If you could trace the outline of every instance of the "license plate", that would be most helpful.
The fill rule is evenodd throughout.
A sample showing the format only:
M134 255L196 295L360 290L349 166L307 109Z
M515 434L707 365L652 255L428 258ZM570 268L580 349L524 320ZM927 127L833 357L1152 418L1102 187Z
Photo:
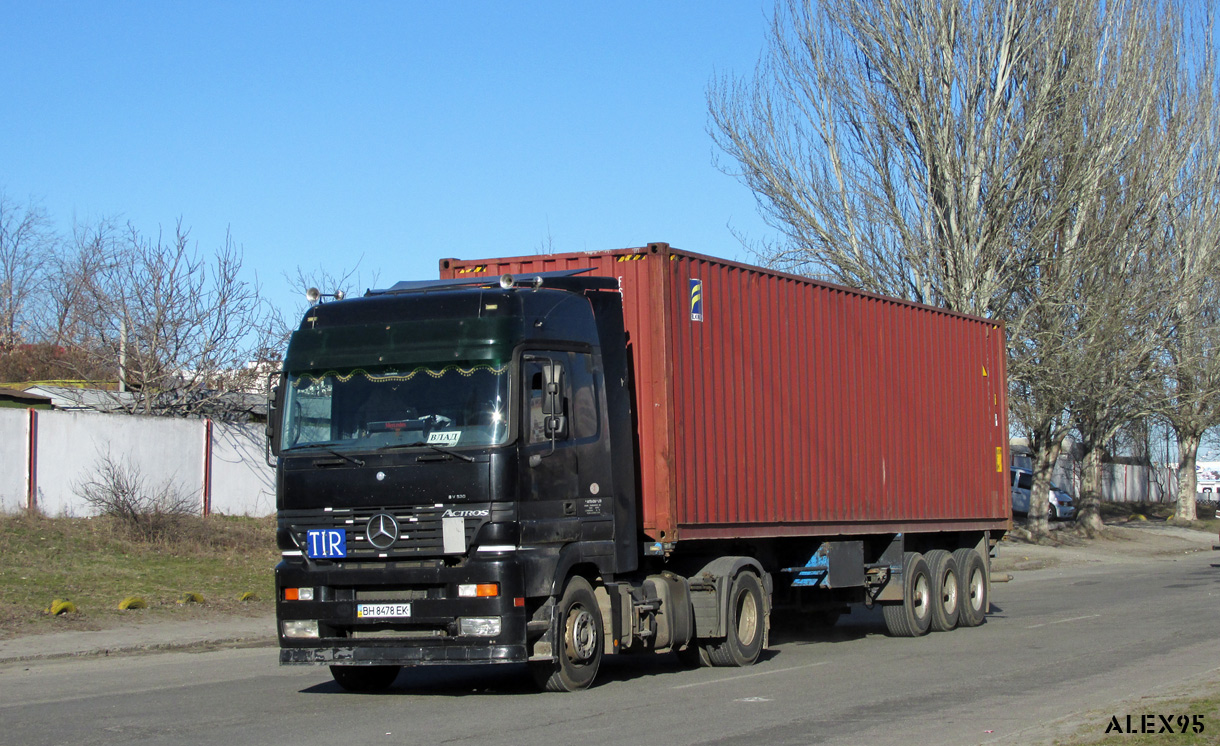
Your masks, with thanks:
M311 558L329 559L346 557L346 531L342 529L312 529L307 531L307 555Z
M383 604L357 604L356 618L407 618L411 616L411 603L385 603Z

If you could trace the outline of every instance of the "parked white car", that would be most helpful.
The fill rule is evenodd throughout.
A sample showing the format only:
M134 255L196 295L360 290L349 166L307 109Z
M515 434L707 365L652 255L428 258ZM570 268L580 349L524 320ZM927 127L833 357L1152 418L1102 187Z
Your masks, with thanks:
M1014 514L1023 516L1028 514L1030 506L1033 473L1026 469L1011 468L1012 497L1012 509ZM1052 482L1048 502L1048 519L1053 520L1067 520L1073 518L1076 510L1071 496L1064 490Z
M1076 510L1072 496L1053 481L1050 486L1050 491L1048 511L1048 517L1052 520L1068 520L1074 518Z

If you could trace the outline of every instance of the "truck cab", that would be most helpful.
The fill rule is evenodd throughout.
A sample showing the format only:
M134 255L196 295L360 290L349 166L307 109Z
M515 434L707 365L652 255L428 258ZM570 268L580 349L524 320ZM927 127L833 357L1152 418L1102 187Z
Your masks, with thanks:
M487 283L404 283L360 298L312 306L291 339L273 404L271 443L277 457L277 540L283 557L276 570L282 663L327 663L344 686L374 688L404 664L540 661L548 679L554 664L552 607L566 577L581 571L606 579L636 569L638 552L633 471L629 456L614 463L615 450L631 454L626 368L622 353L603 355L601 341L607 334L622 350L622 323L611 281L564 273Z

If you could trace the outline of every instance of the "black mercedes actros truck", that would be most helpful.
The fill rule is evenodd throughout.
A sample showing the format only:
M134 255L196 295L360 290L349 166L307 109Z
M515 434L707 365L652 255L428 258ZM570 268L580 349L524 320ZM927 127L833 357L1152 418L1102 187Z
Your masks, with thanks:
M441 263L443 280L414 282L310 307L291 339L269 403L268 436L275 459L278 520L277 617L281 664L328 665L337 682L349 690L385 689L405 666L525 663L542 688L566 692L590 686L605 654L673 651L687 664L750 666L766 645L773 607L833 620L853 603L880 604L890 633L910 636L983 623L989 587L988 555L1009 524L1003 331L991 322L651 244L604 253Z

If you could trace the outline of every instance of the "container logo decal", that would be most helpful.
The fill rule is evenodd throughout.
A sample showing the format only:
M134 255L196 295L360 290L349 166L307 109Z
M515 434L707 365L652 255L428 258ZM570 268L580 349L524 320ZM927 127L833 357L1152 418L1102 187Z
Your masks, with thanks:
M703 313L702 280L698 279L690 279L690 312L692 321L703 321Z

